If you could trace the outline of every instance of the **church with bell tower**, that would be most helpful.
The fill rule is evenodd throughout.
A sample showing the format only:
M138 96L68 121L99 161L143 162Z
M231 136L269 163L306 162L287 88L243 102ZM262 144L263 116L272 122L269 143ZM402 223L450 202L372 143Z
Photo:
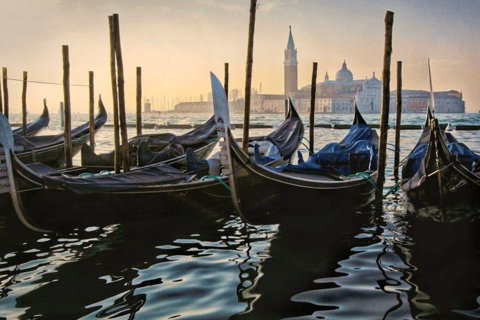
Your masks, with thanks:
M298 70L297 51L295 47L292 35L291 25L290 28L289 37L287 47L285 51L284 70L284 94L287 95L294 92L298 91Z

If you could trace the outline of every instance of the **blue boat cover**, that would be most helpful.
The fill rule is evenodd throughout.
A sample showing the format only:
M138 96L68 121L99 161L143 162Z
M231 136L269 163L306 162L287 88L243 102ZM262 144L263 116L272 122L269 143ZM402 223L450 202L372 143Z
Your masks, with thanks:
M373 130L366 124L354 124L345 138L339 143L332 143L328 144L318 152L312 155L305 161L296 165L287 164L271 169L278 172L287 171L311 174L319 174L330 173L346 175L350 175L349 156L351 153L364 154L369 158L369 164L359 170L364 171L377 169L378 155L378 150L375 144L370 140L374 137Z
M282 124L275 130L267 136L258 137L249 139L249 145L254 146L255 141L269 141L275 145L276 145L280 153L285 159L289 159L293 155L295 151L298 147L299 141L303 136L304 132L304 126L302 121L292 104L290 103L290 111L288 116Z
M258 144L254 144L254 161L258 164L262 165L267 164L271 162L280 158L281 158L281 154L279 152L278 147L274 144L272 144L268 151L267 151L265 155L261 155L260 150L260 148Z
M470 170L473 170L476 162L480 157L469 149L466 145L460 142L455 141L447 144L447 147L453 155L459 155L459 162L463 165ZM402 169L408 170L414 173L418 171L425 156L427 150L428 144L421 144L410 154L409 159L408 167L406 166ZM402 172L403 176L407 174L404 172L406 171Z

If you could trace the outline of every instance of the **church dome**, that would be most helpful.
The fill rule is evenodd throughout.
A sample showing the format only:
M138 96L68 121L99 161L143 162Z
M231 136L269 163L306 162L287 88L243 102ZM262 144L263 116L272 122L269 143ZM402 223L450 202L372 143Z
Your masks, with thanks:
M375 72L373 72L373 77L367 80L366 82L369 84L377 85L381 85L381 81L375 77Z
M351 71L347 69L346 63L344 60L344 62L341 69L336 73L336 81L346 82L348 81L352 81L353 79L353 75Z

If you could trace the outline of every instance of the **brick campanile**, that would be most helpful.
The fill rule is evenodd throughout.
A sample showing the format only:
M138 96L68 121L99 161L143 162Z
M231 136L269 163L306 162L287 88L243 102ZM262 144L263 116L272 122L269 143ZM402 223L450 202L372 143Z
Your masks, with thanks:
M291 25L290 28L289 37L287 47L285 51L284 72L284 85L285 95L298 90L298 72L297 67L298 63L297 58L297 51L295 48L294 44L291 29Z

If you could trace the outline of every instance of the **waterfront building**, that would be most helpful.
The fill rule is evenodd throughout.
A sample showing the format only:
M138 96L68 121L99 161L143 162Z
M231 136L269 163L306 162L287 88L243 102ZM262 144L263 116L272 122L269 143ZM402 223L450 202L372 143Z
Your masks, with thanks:
M435 112L440 113L465 113L465 104L462 93L451 89L450 91L434 92L435 106ZM402 113L425 113L430 103L430 92L422 90L402 90ZM396 108L396 91L392 91L390 97L390 110L395 112Z
M352 72L347 67L345 59L342 65L335 75L335 79L331 80L327 71L323 81L316 84L315 107L316 113L354 113L354 102L362 114L381 113L382 97L382 81L376 77L374 71L371 78L359 79L355 80ZM309 113L311 104L311 85L307 85L298 90L298 70L297 49L294 44L291 26L290 25L287 46L284 52L284 94L261 94L252 88L250 110L254 113L285 113L286 99L291 98L294 105L299 113ZM443 113L465 113L465 106L461 92L452 90L445 92L435 92L435 98L436 112ZM424 113L430 102L430 96L427 91L415 90L402 90L404 113L417 112ZM210 112L213 108L211 101L211 92L208 97L209 103L199 102L184 102L175 106L175 112ZM238 89L234 96L229 95L231 113L243 113L244 105L244 100L238 96ZM390 110L394 111L396 102L396 91L391 91Z
M151 108L151 104L149 100L147 99L144 105L144 112L146 112L147 113L152 111Z

